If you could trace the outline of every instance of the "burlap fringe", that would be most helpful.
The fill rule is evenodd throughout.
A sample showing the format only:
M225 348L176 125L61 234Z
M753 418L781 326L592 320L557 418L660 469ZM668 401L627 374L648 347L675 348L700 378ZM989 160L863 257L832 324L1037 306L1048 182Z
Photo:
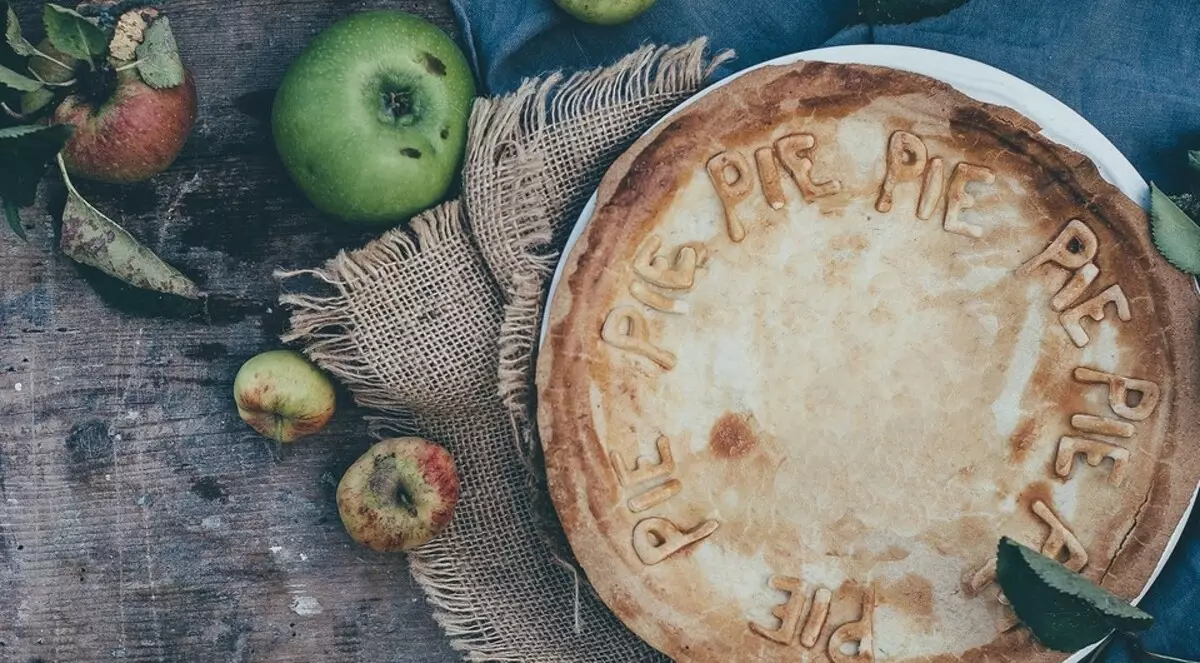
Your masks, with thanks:
M304 354L350 387L359 405L381 412L398 427L408 430L414 429L411 412L399 407L389 386L359 349L356 324L350 314L355 309L349 300L350 292L358 285L380 279L380 270L410 258L463 230L458 201L451 201L423 213L411 221L411 233L400 228L392 229L361 249L340 252L320 269L276 270L274 277L283 284L291 279L304 276L316 279L331 287L336 294L324 296L311 294L286 293L280 296L280 303L291 309L290 329L280 337L284 343L302 343Z
M546 201L557 197L549 193L544 179L546 155L539 140L547 129L557 124L584 121L591 113L613 113L615 108L632 100L643 104L647 98L667 97L674 101L699 89L716 68L734 56L731 50L706 58L707 39L701 38L679 47L643 47L609 67L577 73L564 80L563 74L553 74L542 80L527 80L517 91L502 98L477 102L470 120L471 137L465 173L495 178L498 163L511 167L511 171L498 174L505 185L514 187L506 230L509 241L501 245L510 255L488 259L494 269L497 262L513 266L511 275L497 274L507 302L500 337L499 392L506 406L523 425L530 420L531 365L539 334L545 286L559 258L555 241L555 213L572 213L571 204L560 210L548 208ZM486 207L484 201L475 199L469 181L465 201L469 212Z

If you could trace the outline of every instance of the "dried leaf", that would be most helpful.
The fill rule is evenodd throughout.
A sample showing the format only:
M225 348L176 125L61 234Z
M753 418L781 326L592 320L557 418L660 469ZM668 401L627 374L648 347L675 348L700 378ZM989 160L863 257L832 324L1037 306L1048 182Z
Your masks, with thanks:
M21 92L30 92L42 87L42 83L32 78L25 76L5 67L0 66L0 84Z
M1153 617L1054 560L1004 536L1000 541L997 560L997 579L1018 618L1030 628L1036 638L1046 647L1063 652L1074 652L1101 640L1114 630L1135 632L1147 629L1153 623Z
M965 4L967 0L859 0L860 15L865 22L873 24L893 24L910 23L926 18L943 15L953 9Z
M1156 186L1151 184L1151 232L1154 243L1159 252L1175 267L1186 273L1194 275L1200 274L1200 227L1171 199Z
M63 147L71 135L72 127L63 125L45 126L25 125L0 129L0 199L18 207L24 207L32 204L36 196L37 186L43 175L47 164Z
M26 57L31 56L36 52L34 46L23 37L18 18L10 4L4 1L6 22L5 27L5 40L9 47L18 55Z
M78 59L89 60L94 56L104 55L107 51L108 39L103 30L91 20L70 9L53 4L46 4L43 15L47 36L55 49Z
M121 16L114 30L114 34L109 46L109 54L118 60L127 61L134 59L138 46L144 41L147 22L140 11L130 11Z
M185 78L184 67L178 53L177 45L166 16L162 16L154 21L146 30L142 44L137 48L138 70L146 84L157 89L175 87L183 83Z
M78 262L88 265L139 288L195 299L202 295L198 286L176 269L167 264L124 229L93 207L69 185L67 201L63 213L60 246L64 253Z
M3 201L3 207L5 216L9 226L16 235L21 239L27 241L27 236L21 222L19 212L19 208L14 204L8 201Z

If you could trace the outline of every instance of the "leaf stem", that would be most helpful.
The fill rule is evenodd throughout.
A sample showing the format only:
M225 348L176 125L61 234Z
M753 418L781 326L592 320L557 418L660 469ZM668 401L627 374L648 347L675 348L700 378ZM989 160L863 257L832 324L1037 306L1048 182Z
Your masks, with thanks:
M27 116L14 110L5 102L0 102L0 108L6 114L13 119L19 121L25 120Z
M69 87L74 85L78 80L74 78L64 82L54 82L48 81L36 72L31 70L30 73L41 83L46 86L53 87Z
M34 48L34 55L42 58L52 63L69 72L74 72L72 67L45 53L38 49Z
M1139 657L1156 660L1167 661L1173 663L1200 663L1200 662L1188 659L1158 653L1147 650L1143 646L1139 637L1134 633L1123 632L1121 635L1128 641L1135 654L1141 655Z
M142 60L137 60L115 68L114 69L115 72L122 72L136 67L142 63Z

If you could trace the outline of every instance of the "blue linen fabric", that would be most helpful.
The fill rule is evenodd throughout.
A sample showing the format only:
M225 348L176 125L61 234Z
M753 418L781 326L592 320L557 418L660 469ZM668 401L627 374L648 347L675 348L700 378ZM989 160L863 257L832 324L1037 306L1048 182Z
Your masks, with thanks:
M1185 149L1200 147L1200 7L1195 0L973 0L943 16L899 26L858 25L854 0L659 0L644 16L622 26L588 26L569 17L549 0L452 0L471 61L484 88L493 95L514 89L522 79L558 69L574 70L606 64L645 43L676 44L707 35L714 49L734 48L739 57L717 71L720 77L779 55L829 45L876 43L915 46L952 53L988 63L1042 88L1080 113L1110 139L1147 178L1170 192L1184 190L1188 179ZM1178 548L1142 606L1158 619L1142 641L1149 650L1200 660L1200 516L1195 517ZM1136 661L1129 648L1118 643L1109 647L1100 659L1108 663Z

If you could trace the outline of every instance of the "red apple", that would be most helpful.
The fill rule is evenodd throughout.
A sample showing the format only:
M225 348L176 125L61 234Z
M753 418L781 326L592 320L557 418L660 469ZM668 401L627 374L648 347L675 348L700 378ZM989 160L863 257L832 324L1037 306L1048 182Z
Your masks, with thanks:
M197 108L196 89L190 73L185 75L184 83L172 88L156 89L143 82L135 69L100 76L90 87L68 97L56 109L52 118L53 123L75 125L75 132L63 150L63 158L70 173L94 180L116 183L129 183L142 181L167 169L180 153L194 124Z
M449 524L459 495L459 483L452 456L440 445L418 438L393 438L377 443L348 469L338 486L337 499L340 516L347 531L356 542L378 552L406 551L429 542Z

